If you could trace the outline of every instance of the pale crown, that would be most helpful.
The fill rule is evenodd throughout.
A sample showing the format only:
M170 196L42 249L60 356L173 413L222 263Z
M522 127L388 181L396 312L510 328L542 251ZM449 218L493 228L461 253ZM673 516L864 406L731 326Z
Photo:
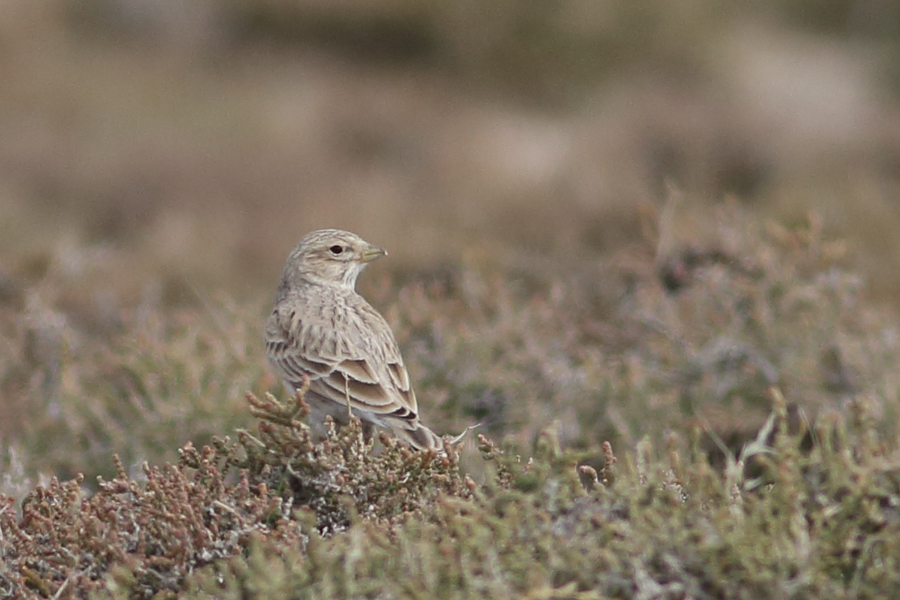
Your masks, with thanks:
M355 234L345 231L333 229L327 229L313 232L305 236L291 252L285 264L281 285L286 291L308 284L335 285L352 290L360 273L369 262L387 254L385 250L367 242Z

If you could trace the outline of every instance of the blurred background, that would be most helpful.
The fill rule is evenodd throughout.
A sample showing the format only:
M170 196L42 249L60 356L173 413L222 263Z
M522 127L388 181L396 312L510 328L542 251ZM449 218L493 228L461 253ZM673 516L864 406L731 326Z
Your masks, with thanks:
M0 435L13 440L27 423L46 440L56 426L34 424L38 416L77 424L79 443L106 456L130 437L97 433L110 418L67 414L60 397L91 393L122 375L110 337L124 333L136 345L146 333L181 326L187 338L239 339L227 393L239 403L243 390L277 386L265 372L259 332L285 257L302 234L321 227L347 228L390 250L390 258L369 270L362 283L380 309L396 304L394 285L459 269L461 265L519 273L581 273L586 266L640 247L654 259L682 243L696 244L715 233L719 206L739 206L743 218L805 224L812 210L825 234L847 239L852 266L867 280L866 298L893 311L900 306L900 28L900 4L891 0L599 1L263 0L6 0L0 20L0 307L5 312ZM127 422L152 420L161 406L134 406L134 397L164 397L146 390L172 379L172 366L156 370L153 361L173 352L169 335L146 343L119 389L130 407L114 418ZM186 370L177 385L194 386L197 398L210 398L207 375ZM93 380L63 368L89 354ZM195 323L188 308L204 307L221 329ZM394 313L392 324L408 317L411 299ZM416 339L400 334L407 353Z
M146 270L245 295L273 284L287 251L306 231L326 225L351 229L390 249L393 261L420 265L459 260L460 252L476 246L491 254L513 249L558 256L607 251L637 236L641 211L655 210L676 189L685 197L677 215L699 214L730 196L762 213L794 218L814 208L830 228L845 232L870 251L877 291L900 293L897 190L900 177L900 6L888 0L790 0L655 2L572 0L521 2L378 0L196 0L7 0L0 21L0 246L7 264L17 256L66 245L119 253L137 289L146 283Z

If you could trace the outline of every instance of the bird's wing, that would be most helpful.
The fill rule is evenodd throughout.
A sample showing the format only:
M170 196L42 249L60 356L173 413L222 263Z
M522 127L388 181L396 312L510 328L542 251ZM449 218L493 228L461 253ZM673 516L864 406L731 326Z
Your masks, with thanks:
M310 378L310 390L318 395L341 405L349 403L352 408L379 416L402 421L417 427L417 403L407 372L392 334L380 315L368 306L363 321L352 320L345 324L352 330L336 330L333 326L311 321L305 322L297 311L280 307L275 309L269 319L266 329L266 343L269 360L289 384L296 388L301 386L304 374ZM360 327L373 319L379 321L376 327Z

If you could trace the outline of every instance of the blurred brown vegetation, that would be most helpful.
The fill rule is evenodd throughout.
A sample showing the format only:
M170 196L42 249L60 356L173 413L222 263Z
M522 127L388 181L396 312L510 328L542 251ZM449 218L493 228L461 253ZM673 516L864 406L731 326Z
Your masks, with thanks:
M900 9L885 0L630 2L321 1L11 0L0 17L0 478L0 490L21 499L41 476L85 474L84 485L96 488L96 475L118 476L109 456L118 453L129 476L142 478L141 462L173 460L182 444L203 445L248 423L244 391L284 393L266 368L260 332L284 258L303 233L321 227L349 228L392 252L365 273L359 287L393 324L418 389L426 422L447 433L477 422L493 440L509 436L525 448L551 425L565 447L588 448L607 440L631 449L644 437L701 428L702 446L719 465L755 435L771 411L771 386L781 388L797 414L813 420L866 402L882 435L892 435L899 411L897 311L900 301ZM471 445L463 451L463 466L481 470Z
M393 268L455 262L466 249L481 248L499 260L535 252L565 261L588 259L627 245L639 234L639 211L663 203L673 185L687 198L677 211L678 230L705 230L708 206L731 194L760 214L796 220L812 207L824 216L826 226L860 244L878 292L898 298L895 195L900 174L900 128L897 110L897 8L883 1L692 3L496 2L295 2L283 0L177 2L136 0L12 1L0 24L4 86L0 93L0 154L4 271L21 270L21 261L67 244L105 251L118 266L114 292L132 301L151 280L162 280L175 300L190 300L180 280L254 297L277 277L283 255L305 231L327 224L357 231L393 250Z

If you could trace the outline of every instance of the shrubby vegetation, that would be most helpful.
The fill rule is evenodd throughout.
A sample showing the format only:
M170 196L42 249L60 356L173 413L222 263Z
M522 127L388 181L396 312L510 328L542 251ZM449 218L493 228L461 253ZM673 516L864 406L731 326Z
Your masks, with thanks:
M875 598L897 595L900 322L886 306L900 307L900 216L891 200L900 190L898 9L890 2L769 0L748 3L694 2L303 2L288 0L177 2L11 0L1 22L0 130L0 598L710 598ZM367 447L354 424L338 431L313 423L267 370L260 334L284 255L304 232L327 225L351 229L392 251L364 274L359 286L396 331L429 427L451 434L481 424L445 456L412 452L384 437Z
M420 383L427 418L446 432L481 419L484 429L442 455L411 451L384 434L373 446L363 442L358 424L314 434L301 399L249 394L239 402L230 398L237 381L264 391L276 384L259 366L251 310L206 307L193 315L150 311L159 324L167 313L173 324L132 335L127 319L108 338L122 351L98 356L88 340L77 354L62 343L49 382L46 362L14 363L17 388L37 403L48 388L60 415L49 441L39 419L6 457L0 518L0 594L25 598L184 598L345 597L647 598L880 597L898 585L900 454L896 432L897 390L890 366L896 351L893 320L861 303L859 279L842 267L843 246L825 240L814 219L793 229L748 227L733 215L722 217L719 239L642 262L638 253L571 272L490 272L470 266L458 273L408 276L409 283L374 285L366 292L377 301L397 300L388 312ZM62 464L91 474L66 481L29 479L39 458L53 462L78 441L148 460L137 469L117 458L104 470L99 453L72 452ZM208 441L183 444L168 464L171 424L181 418ZM26 344L39 324L13 316L6 323ZM231 418L257 424L229 435ZM135 400L154 408L135 422ZM78 329L62 327L59 339L80 339ZM213 314L218 338L204 332Z
M111 598L267 598L272 597L491 598L732 598L791 597L878 598L900 584L895 562L900 542L900 449L877 435L870 406L860 401L847 416L824 419L813 428L791 433L787 406L776 389L772 391L775 411L758 439L724 469L713 468L695 436L670 435L661 445L646 441L617 457L609 444L584 452L561 449L553 432L541 433L528 459L479 435L479 451L486 468L480 484L460 472L457 450L448 445L446 455L411 452L384 435L380 453L363 442L358 422L313 443L301 404L249 398L260 421L256 433L240 432L237 443L220 440L202 450L183 447L180 464L146 468L142 485L129 477L118 462L118 475L87 498L76 480L40 487L25 498L21 521L8 498L0 515L3 594L19 598L74 597ZM748 479L745 459L756 461L760 476Z

